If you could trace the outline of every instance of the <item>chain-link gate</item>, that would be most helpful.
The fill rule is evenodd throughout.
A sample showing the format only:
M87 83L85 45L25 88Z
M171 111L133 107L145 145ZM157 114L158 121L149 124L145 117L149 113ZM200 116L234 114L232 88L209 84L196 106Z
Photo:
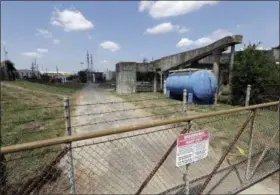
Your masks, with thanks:
M279 140L275 138L279 135L279 114L277 110L278 102L263 104L208 113L198 115L184 116L124 127L112 128L84 134L72 135L40 141L8 146L1 148L1 194L143 194L177 194L225 193L238 192L253 183L266 176L279 170ZM192 164L178 168L175 166L176 146L176 139L178 135L189 131L193 132L207 128L210 134L208 157Z

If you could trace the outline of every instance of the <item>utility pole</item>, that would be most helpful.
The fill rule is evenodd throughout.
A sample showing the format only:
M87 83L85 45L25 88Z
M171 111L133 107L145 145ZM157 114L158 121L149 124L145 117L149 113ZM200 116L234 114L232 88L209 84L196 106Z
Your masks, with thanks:
M87 61L87 82L88 82L90 78L89 77L89 70L90 72L89 67L89 55L88 50L86 55Z
M87 61L87 69L89 69L89 55L88 50L86 55Z
M5 46L4 46L3 50L4 48L4 60L6 61L8 57L8 53Z
M31 66L31 71L32 77L34 75L35 69L35 65L34 61L32 61Z
M93 71L93 58L91 53L90 55L90 59L91 67L91 71Z
M58 66L56 66L57 76L58 78Z
M93 58L91 53L90 55L90 62L91 66L90 77L91 82L93 82Z

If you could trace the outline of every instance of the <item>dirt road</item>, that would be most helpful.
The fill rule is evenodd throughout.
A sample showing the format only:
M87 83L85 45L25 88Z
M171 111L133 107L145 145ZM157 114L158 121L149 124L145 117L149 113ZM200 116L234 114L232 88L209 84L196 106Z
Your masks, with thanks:
M73 147L84 145L90 145L77 148L73 150L75 168L80 176L77 180L77 189L78 193L111 193L128 194L135 193L141 184L156 165L156 164L176 138L183 127L153 133L107 142L92 145L93 140L85 140L74 143ZM72 123L77 134L88 132L97 131L108 128L131 125L148 122L156 119L151 117L128 120L116 121L121 119L146 116L151 114L141 110L131 110L124 112L113 112L105 114L82 116L84 117L74 117ZM95 85L88 85L83 90L76 104L94 104L94 106L78 106L74 115L79 115L87 113L99 113L125 109L136 108L133 104L129 103L116 104L95 104L100 102L119 102L123 100L100 88ZM163 165L143 191L143 193L158 193L180 184L184 183L183 179L184 167L180 168L175 168L175 150L173 150ZM211 170L218 159L213 157L214 152L210 150L209 158L206 161L193 165L189 175L193 179L198 178ZM119 135L114 135L103 138L94 139L94 143L105 141L111 139L117 139L121 137L133 135L144 132L152 132L161 129L171 128L171 125L167 126L152 128L131 133L126 133ZM113 122L109 122L94 124L94 123L111 120L116 120ZM88 123L95 125L82 126Z
M183 127L176 127L175 129L173 124L168 126L158 127L126 133L113 135L95 139L85 140L73 143L73 151L76 185L76 193L113 194L134 194L153 169L176 138ZM102 130L108 128L132 125L143 123L155 120L156 119L151 117L128 120L119 120L122 119L147 116L151 114L141 110L133 110L122 112L113 112L117 110L137 108L133 104L125 102L118 104L97 104L101 102L122 102L123 100L100 88L96 85L88 85L82 91L80 97L75 104L79 105L83 105L87 104L87 106L78 106L73 115L84 115L80 117L72 117L72 124L74 133L79 134L89 132ZM183 179L184 167L178 168L175 165L175 148L168 157L164 163L141 193L150 194L159 193L184 183ZM222 151L214 150L210 145L208 157L196 163L191 164L189 174L189 179L193 180L202 176L209 174L219 159ZM227 184L223 184L218 191L223 193L234 189L240 185L236 175L232 174L229 178ZM98 113L103 113L108 112L105 114L85 115L83 114ZM225 162L221 167L226 167L229 165Z

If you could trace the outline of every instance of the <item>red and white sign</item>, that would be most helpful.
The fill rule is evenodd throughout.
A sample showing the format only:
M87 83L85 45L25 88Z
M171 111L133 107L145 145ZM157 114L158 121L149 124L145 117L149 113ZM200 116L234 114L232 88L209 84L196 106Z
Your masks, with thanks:
M176 162L176 166L179 167L200 160L204 158L208 155L209 141L209 134L207 129L204 130L183 134L177 137L177 141Z

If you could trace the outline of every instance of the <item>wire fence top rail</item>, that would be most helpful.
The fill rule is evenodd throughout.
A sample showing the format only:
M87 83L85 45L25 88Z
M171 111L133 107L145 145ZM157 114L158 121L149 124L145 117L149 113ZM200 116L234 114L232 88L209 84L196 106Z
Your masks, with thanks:
M159 108L163 107L167 107L171 106L182 105L182 103L178 103L174 104L165 105L151 106L142 107L132 108L126 109L116 110L103 112L89 113L84 114L76 115L71 116L71 118L76 117L86 116L95 115L106 114L110 113L119 112L131 111L135 110L148 109L156 108L161 107Z
M153 127L160 126L177 123L190 121L195 119L206 118L221 115L239 112L242 111L263 108L271 106L275 106L279 104L279 100L274 102L266 103L249 106L230 109L212 112L201 114L189 116L180 116L180 117L161 120L157 120L143 124L124 126L122 127L105 129L100 131L85 133L78 135L65 136L61 137L44 140L31 142L27 143L8 146L1 148L1 153L4 154L17 152L25 150L50 146L66 143L70 143L74 141L78 141L86 139L94 138L99 137L115 134L122 133L139 130Z
M161 97L157 98L153 98L143 99L130 100L122 101L116 101L100 102L93 103L83 104L75 104L70 106L72 107L85 106L89 106L108 104L115 104L130 103L136 102L147 101L147 100L152 101L160 100L163 99L161 100L165 99L165 100L168 98L164 97L163 98Z

